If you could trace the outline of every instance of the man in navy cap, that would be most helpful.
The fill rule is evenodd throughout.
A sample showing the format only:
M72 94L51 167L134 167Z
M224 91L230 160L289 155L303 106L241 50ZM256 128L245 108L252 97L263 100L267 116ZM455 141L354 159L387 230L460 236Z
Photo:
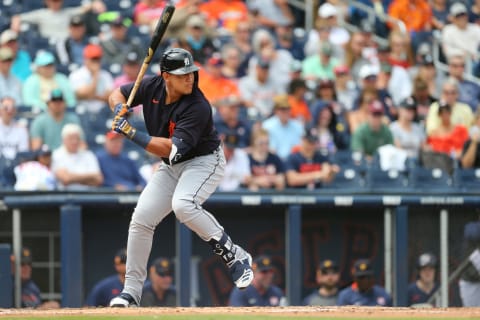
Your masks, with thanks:
M320 287L310 294L305 298L303 303L304 305L327 306L337 305L337 299L339 291L338 285L340 277L339 268L336 262L327 258L319 263L316 273L316 281L319 286Z
M339 292L337 305L377 306L392 306L392 300L390 295L385 290L385 289L375 284L374 272L369 259L360 259L355 262L352 272L354 280L353 284Z
M271 257L264 255L260 255L253 262L252 267L254 274L254 278L251 284L246 288L242 290L235 287L230 294L229 306L283 306L287 305L286 297L280 288L273 284L274 276L274 266Z
M175 287L172 285L173 281L173 267L172 263L168 258L160 257L155 259L149 270L149 282L144 286L140 305L144 307L165 307L169 306L171 307L176 306L176 295L177 295Z

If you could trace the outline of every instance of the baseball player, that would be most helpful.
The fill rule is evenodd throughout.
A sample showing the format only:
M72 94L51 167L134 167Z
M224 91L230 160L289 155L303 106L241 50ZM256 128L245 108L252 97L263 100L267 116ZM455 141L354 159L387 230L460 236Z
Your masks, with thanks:
M253 280L250 254L233 242L213 215L201 206L215 190L222 178L226 160L213 124L212 107L198 87L198 68L189 52L178 47L165 51L161 58L161 74L143 79L133 100L132 106L142 104L145 123L148 133L138 131L129 124L126 101L134 84L127 84L115 90L109 97L109 105L115 115L112 125L112 129L122 134L148 151L162 158L162 164L149 181L140 196L130 222L127 249L127 266L125 286L121 294L110 301L110 306L116 307L140 306L143 283L146 277L146 267L151 248L155 228L172 210L178 220L186 225L202 239L211 245L214 253L220 256L229 269L234 283L239 288L246 288Z

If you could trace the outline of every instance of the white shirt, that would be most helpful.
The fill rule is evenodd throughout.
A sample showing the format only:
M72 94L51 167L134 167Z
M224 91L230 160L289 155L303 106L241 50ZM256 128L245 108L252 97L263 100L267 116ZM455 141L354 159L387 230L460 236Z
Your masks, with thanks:
M52 157L52 171L55 172L59 169L66 169L71 172L79 174L102 173L97 159L93 152L89 150L81 150L76 153L69 153L63 146L53 151ZM59 182L59 189L76 190L86 190L91 188L90 186L76 183L65 186Z
M37 161L30 161L17 165L14 169L16 180L14 187L15 190L22 191L45 190L54 190L56 186L56 180L55 176L51 170Z
M459 29L455 24L448 24L443 28L442 33L442 42L447 58L451 56L459 54L462 55L466 55L470 58L478 56L478 51L480 44L480 26L475 24L469 23L465 30Z
M16 157L17 152L29 151L29 139L28 132L26 128L14 122L7 126L7 125L0 121L0 149L1 155L7 159L12 160Z
M247 154L244 150L236 148L233 153L232 157L228 160L225 167L224 176L219 186L219 191L233 191L240 187L245 178L251 175L250 168L250 164L249 159Z

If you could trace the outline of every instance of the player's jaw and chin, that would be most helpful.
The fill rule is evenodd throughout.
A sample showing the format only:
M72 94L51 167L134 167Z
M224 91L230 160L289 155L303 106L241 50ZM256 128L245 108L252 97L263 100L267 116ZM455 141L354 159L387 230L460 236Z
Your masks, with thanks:
M193 72L181 75L169 74L169 79L171 84L171 88L175 90L178 94L185 95L191 94L193 90L194 80L194 74Z

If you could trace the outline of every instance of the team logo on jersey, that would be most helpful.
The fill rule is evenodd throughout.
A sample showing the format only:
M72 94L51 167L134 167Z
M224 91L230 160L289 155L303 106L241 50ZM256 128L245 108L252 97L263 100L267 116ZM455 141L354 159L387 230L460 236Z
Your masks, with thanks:
M169 133L169 137L170 139L173 135L173 133L175 129L176 123L170 120L168 129Z
M187 56L186 58L185 56L184 60L184 64L185 66L189 66L190 65L190 61Z

